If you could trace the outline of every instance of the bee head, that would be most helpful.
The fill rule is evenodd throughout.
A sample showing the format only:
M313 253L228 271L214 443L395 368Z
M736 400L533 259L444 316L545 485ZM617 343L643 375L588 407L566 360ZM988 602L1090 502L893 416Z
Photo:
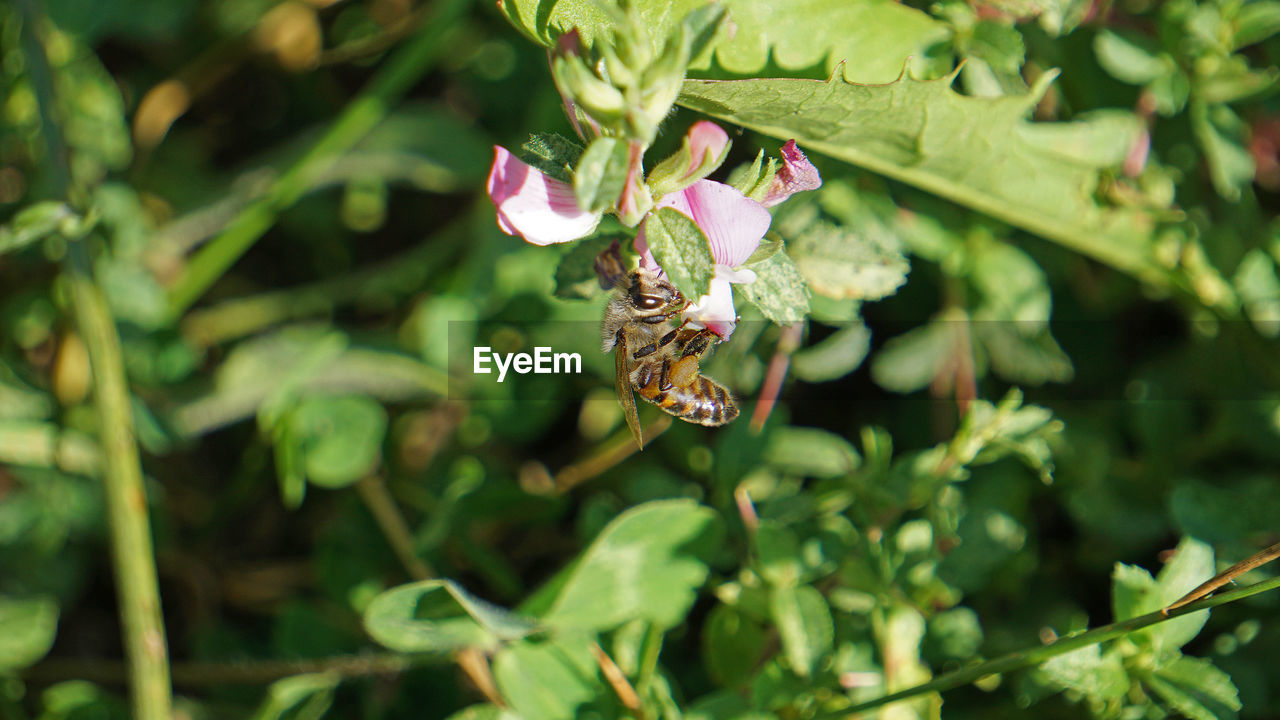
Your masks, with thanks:
M686 303L682 294L670 282L642 269L632 273L630 285L627 291L627 297L629 302L639 315L655 317L666 317L682 310Z

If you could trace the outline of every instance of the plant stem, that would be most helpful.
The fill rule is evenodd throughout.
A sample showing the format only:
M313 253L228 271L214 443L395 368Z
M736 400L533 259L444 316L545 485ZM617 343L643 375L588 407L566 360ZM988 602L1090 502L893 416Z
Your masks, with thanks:
M1241 600L1254 595L1280 588L1280 576L1252 585L1208 598L1168 611L1161 610L1107 625L1077 635L1067 636L1049 644L1027 650L1013 652L990 661L942 675L929 682L840 710L818 716L818 720L833 720L837 718L850 718L864 712L926 693L943 691L966 685L982 678L1038 665L1054 657L1091 645L1114 639L1152 625L1185 615Z
M332 672L347 678L398 674L418 663L430 660L425 656L410 656L394 653L379 653L292 660L256 660L237 662L210 662L176 663L172 669L174 682L181 686L236 685L266 684L282 678L300 674ZM28 681L52 683L70 679L81 679L104 684L124 683L127 678L127 669L123 663L111 661L87 661L62 659L44 661L23 671L21 676Z
M375 474L366 476L356 483L356 489L362 500L374 518L386 539L410 577L414 580L426 580L434 577L434 572L415 552L412 532L381 477Z
M82 238L69 238L65 272L76 322L90 361L104 465L103 480L109 523L113 563L125 649L128 658L134 719L139 720L169 720L172 701L167 649L141 465L133 425L132 405L124 367L119 336L104 295L94 282L88 250ZM68 150L56 120L53 76L39 32L44 19L33 0L21 0L23 45L42 120L42 132L57 195L68 200L73 192Z
M229 269L275 222L277 214L297 201L311 184L314 176L325 171L331 163L361 140L384 119L390 107L429 69L440 54L443 36L469 3L465 0L437 0L432 13L423 23L421 32L391 58L359 96L350 103L317 144L276 180L266 196L250 205L220 234L192 258L170 292L170 320L175 321Z

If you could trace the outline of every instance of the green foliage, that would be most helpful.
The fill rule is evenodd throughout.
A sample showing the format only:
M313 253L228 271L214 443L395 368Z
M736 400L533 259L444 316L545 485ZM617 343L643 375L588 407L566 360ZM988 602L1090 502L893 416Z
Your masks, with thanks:
M708 239L702 230L692 219L672 208L662 208L651 214L645 225L645 239L655 259L676 286L687 298L697 298L707 293L714 273L714 259Z
M56 602L49 598L20 599L0 596L0 671L8 672L28 666L46 655L52 647L55 638L59 612Z

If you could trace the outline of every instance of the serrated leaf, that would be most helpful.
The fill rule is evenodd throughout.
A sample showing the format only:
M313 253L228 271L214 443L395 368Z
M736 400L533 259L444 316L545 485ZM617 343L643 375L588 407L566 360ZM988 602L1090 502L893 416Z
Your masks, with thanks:
M574 187L578 207L589 212L600 212L614 205L621 194L626 181L629 163L627 142L613 137L599 137L592 141L579 160L574 173Z
M673 208L661 208L649 215L645 222L645 239L656 261L686 298L698 298L708 293L715 263L708 238L693 220Z
M528 636L538 629L536 621L515 614L472 596L451 580L428 580L400 586L384 592L373 599L364 613L364 625L370 636L385 647L400 652L446 652L467 647L492 648L503 642Z
M808 585L775 587L771 593L770 612L776 625L784 654L792 671L803 677L810 677L817 668L818 663L831 651L834 641L834 625L830 609L824 596L814 588Z
M824 201L846 206L841 225L822 218L815 204L797 205L794 210L784 213L777 223L778 232L786 238L792 259L814 293L838 299L878 300L890 295L905 282L909 266L896 236L876 218L872 212L846 192L831 197L845 187L836 186L829 190L824 189L822 196Z
M59 615L58 605L52 598L42 597L23 599L0 596L0 672L21 669L43 658L51 649L55 639Z
M801 321L806 317L809 311L808 289L802 276L796 268L787 252L781 250L749 268L758 275L754 282L738 286L749 301L755 305L766 318L781 326Z
M569 168L576 166L584 151L583 147L577 143L555 133L535 133L522 145L520 156L523 161L551 177L564 182L573 183L573 178Z
M729 18L691 67L692 72L755 75L768 68L825 75L842 63L847 63L848 75L864 82L887 82L899 76L908 57L924 57L929 48L947 39L948 28L925 13L888 0L791 0L783 13L771 0L724 0ZM505 0L500 7L514 25L543 46L571 28L577 28L588 47L602 38L609 39L614 26L607 13L590 0ZM653 37L669 37L689 11L706 6L706 0L639 0L633 3Z
M846 376L860 366L870 349L871 331L863 322L855 322L847 325L821 341L793 353L790 372L800 379L809 382L826 382Z
M643 619L663 628L673 627L681 621L696 597L696 591L706 579L708 571L705 559L721 530L714 512L690 500L664 500L646 503L621 514L602 530L574 567L544 619L551 626L602 630L612 628L635 619Z
M1178 545L1171 560L1161 570L1156 579L1159 607L1163 607L1174 602L1212 576L1215 572L1214 555L1211 546L1187 536ZM1169 651L1182 647L1199 633L1208 619L1209 610L1186 615L1151 627L1144 630L1151 634L1158 650Z
M678 102L686 107L782 139L794 138L807 148L910 184L988 214L1140 277L1163 283L1166 276L1150 255L1150 237L1156 219L1146 208L1105 206L1098 198L1103 168L1066 156L1041 136L1056 126L1027 122L1026 117L1046 90L1055 73L1045 73L1028 94L985 98L959 96L949 87L955 76L933 81L901 80L885 85L857 85L837 76L825 82L789 79L766 79L731 81L686 81Z

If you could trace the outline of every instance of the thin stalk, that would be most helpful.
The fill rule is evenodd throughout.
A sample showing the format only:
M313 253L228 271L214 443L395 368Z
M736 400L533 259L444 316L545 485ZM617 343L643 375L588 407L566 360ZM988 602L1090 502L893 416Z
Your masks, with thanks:
M852 718L861 713L923 694L944 691L969 684L984 677L1005 673L1039 665L1052 658L1087 646L1104 642L1124 636L1141 629L1181 616L1238 601L1257 594L1280 588L1280 576L1269 580L1204 599L1173 609L1164 609L1097 628L1077 635L1067 636L1047 645L1014 652L981 664L942 675L929 682L837 711L818 716L818 720L833 720L837 718Z
M291 660L255 660L235 662L209 662L175 663L172 668L174 684L189 687L198 687L214 685L249 685L268 684L279 679L300 674L330 672L349 678L400 674L418 663L441 662L422 655L410 656L397 653L378 653ZM42 683L52 683L72 679L80 679L103 684L122 684L128 680L127 667L121 662L60 659L50 659L23 670L21 674L24 680Z
M380 475L372 474L366 476L356 483L356 490L408 574L414 580L426 580L434 577L434 572L426 562L419 558L415 550L413 536L408 524Z
M99 433L105 466L103 474L114 573L129 673L134 718L138 720L170 720L172 690L154 554L138 448L135 439L131 401L117 329L103 294L93 280L89 255L83 238L70 238L64 277L68 284L76 323L90 359ZM68 151L55 116L56 99L51 68L39 33L43 18L34 0L21 0L17 4L22 15L22 41L42 120L42 131L58 196L69 199L73 191Z
M175 321L201 296L274 224L278 213L296 202L313 183L314 176L325 171L335 160L361 140L384 119L391 107L434 63L440 55L443 37L469 3L465 0L436 0L431 15L423 23L421 32L389 60L360 95L350 103L317 144L276 180L267 195L246 208L230 225L192 258L170 292L170 318Z

